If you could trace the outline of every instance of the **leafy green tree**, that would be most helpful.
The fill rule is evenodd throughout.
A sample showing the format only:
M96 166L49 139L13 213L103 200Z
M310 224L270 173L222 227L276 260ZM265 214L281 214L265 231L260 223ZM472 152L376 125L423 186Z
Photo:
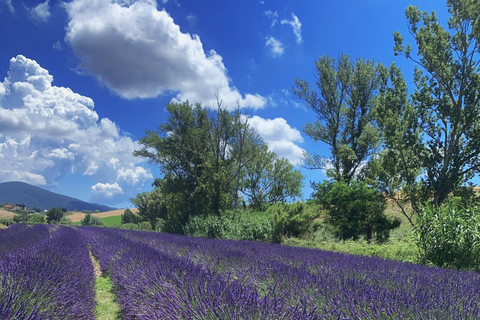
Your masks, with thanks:
M354 181L349 184L343 181L337 182L327 181L318 185L316 193L314 197L317 201L327 212L327 222L335 228L335 235L342 240L352 239L357 240L360 236L364 236L367 241L374 239L378 242L383 242L388 239L390 230L394 229L400 225L400 220L396 219L391 219L385 216L384 211L386 207L386 202L383 195L363 181Z
M336 61L328 56L320 57L316 62L316 75L318 92L305 80L296 78L293 90L295 95L306 102L307 106L317 114L318 120L303 127L304 133L315 141L325 142L330 148L332 158L328 159L317 154L308 155L305 164L307 168L316 169L329 169L328 174L336 181L345 181L348 185L380 144L380 134L373 120L371 111L373 107L374 99L378 93L380 84L379 65L375 65L373 61L360 59L355 61L351 60L348 55L344 54Z
M92 215L91 211L87 211L85 216L83 220L82 218L81 224L84 226L101 226L105 224L99 217L95 216Z
M389 69L381 68L381 74L382 80L380 90L374 110L374 117L382 133L382 145L383 149L377 156L372 158L368 166L369 178L373 179L382 193L396 204L402 213L413 226L414 217L427 197L422 184L418 178L422 171L420 160L426 152L421 136L421 130L418 120L418 115L414 106L409 102L406 82L400 69L393 64ZM408 209L409 205L413 210Z
M137 208L139 210L139 214L144 220L148 221L151 225L152 230L156 230L156 226L159 219L166 220L168 217L167 213L167 209L164 201L164 197L160 188L156 187L153 191L139 194L134 198L131 199L131 201ZM125 210L122 220L122 224L125 217L129 215ZM138 221L138 223L142 221Z
M450 15L447 30L439 22L435 12L430 13L421 11L415 6L410 6L405 10L409 27L418 51L413 53L411 44L404 45L402 36L399 32L394 33L394 55L403 55L416 64L414 78L416 88L411 100L419 117L419 124L424 136L426 152L421 156L419 165L426 173L423 179L425 188L432 194L434 206L439 207L447 198L449 194L480 171L480 106L480 78L478 56L480 48L480 7L477 1L465 0L448 0L447 5Z
M121 215L121 222L122 224L131 223L137 224L141 222L142 222L143 218L139 215L136 215L128 208L124 210L124 214Z
M257 156L254 162L245 169L246 174L243 183L243 192L252 208L256 210L265 210L268 206L278 203L283 203L301 196L302 194L301 189L303 185L303 176L298 170L294 170L293 166L286 158L278 158L274 152L268 151L267 145L265 144L258 147Z
M47 223L59 223L65 215L61 208L57 207L52 207L46 214L46 219Z

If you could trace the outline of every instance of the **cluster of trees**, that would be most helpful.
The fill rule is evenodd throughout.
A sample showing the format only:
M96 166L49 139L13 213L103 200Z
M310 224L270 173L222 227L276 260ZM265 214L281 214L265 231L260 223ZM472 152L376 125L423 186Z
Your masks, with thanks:
M270 205L283 202L300 197L303 177L286 159L278 158L276 154L268 150L267 146L249 125L249 118L237 110L233 112L227 111L219 100L216 110L207 110L199 104L191 105L188 101L183 103L170 103L166 106L170 116L167 122L159 126L157 130L147 130L145 134L139 141L142 148L133 153L137 156L148 158L150 162L159 165L163 176L154 182L155 189L151 192L141 194L131 200L139 210L139 214L151 223L155 231L158 218L165 222L164 228L170 232L183 233L183 228L190 217L213 214L217 216L224 211L248 205L257 210L263 210Z
M303 130L306 135L329 146L330 157L313 153L306 155L304 167L325 170L330 180L314 184L314 200L327 212L326 221L332 225L337 236L342 239L359 238L381 242L387 239L391 230L399 226L400 221L386 216L384 212L388 200L395 202L412 226L428 204L437 211L453 196L460 196L464 203L474 199L469 181L480 169L480 77L479 68L480 6L473 0L448 0L447 4L451 16L446 30L438 21L435 13L423 12L413 5L406 9L407 21L417 49L414 53L411 44L404 45L402 34L394 32L394 53L415 62L414 80L415 88L410 94L402 72L394 63L389 66L360 58L352 59L346 53L335 59L325 55L316 61L316 83L313 87L305 79L296 79L293 91L317 116L317 121L305 125ZM141 215L155 229L160 220L165 231L182 233L190 217L219 216L227 210L248 206L261 211L276 203L282 203L300 196L303 176L287 161L277 157L248 125L248 118L238 111L228 112L218 103L217 109L208 111L198 104L185 103L169 103L167 109L170 115L167 122L156 130L148 131L140 141L142 148L134 153L160 166L162 177L155 181L155 189L132 200Z
M336 60L324 55L316 61L317 91L306 80L296 79L294 93L318 115L318 121L305 125L304 132L314 140L321 141L330 147L330 158L314 154L307 156L306 167L324 169L331 180L315 186L317 190L315 197L329 213L328 219L337 229L337 234L344 239L363 235L369 240L374 236L381 240L386 231L398 225L398 221L389 220L383 213L385 198L395 201L412 225L424 206L430 202L434 208L440 208L453 194L460 193L465 197L474 195L466 184L480 169L480 76L479 69L480 7L476 1L452 0L447 2L450 14L447 31L438 21L435 13L422 12L415 6L409 6L406 11L407 21L418 51L414 53L410 44L404 46L402 34L394 32L394 55L403 55L416 64L414 74L415 90L410 96L401 70L393 64L389 67L363 59L354 60L344 54ZM406 210L409 205L414 210Z

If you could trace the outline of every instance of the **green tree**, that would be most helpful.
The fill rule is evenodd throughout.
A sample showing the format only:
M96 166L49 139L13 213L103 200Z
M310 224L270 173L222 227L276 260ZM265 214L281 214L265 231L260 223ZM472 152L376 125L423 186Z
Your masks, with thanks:
M383 242L388 239L390 231L400 225L400 220L396 219L391 219L385 216L384 211L386 207L386 202L383 195L363 181L354 181L349 184L343 181L337 182L328 181L319 184L315 196L316 201L327 211L327 222L335 228L335 235L343 240L352 239L357 240L360 236L364 236L367 241L374 239L378 242Z
M142 216L138 215L136 215L128 208L124 210L124 214L121 215L121 223L123 224L130 223L137 224L143 221Z
M61 208L57 207L52 207L46 214L46 219L47 223L59 223L61 220L65 215Z
M286 158L278 158L275 153L268 151L267 144L263 144L257 148L257 157L245 170L246 175L243 181L243 192L252 208L256 210L265 210L268 206L278 203L285 203L289 200L293 200L298 197L302 197L303 176L298 170L294 170L293 166Z
M440 24L435 13L422 12L415 6L410 6L405 10L409 27L418 51L413 53L411 44L404 46L402 34L394 32L394 55L403 55L416 64L414 78L416 88L412 96L412 101L419 118L420 127L424 135L426 151L420 159L419 165L425 170L424 187L432 194L434 206L438 207L447 199L448 195L469 179L480 170L480 105L480 78L478 56L480 48L480 6L477 1L465 0L448 0L447 5L450 15L447 30Z
M421 182L418 178L422 171L420 158L426 153L421 137L421 130L418 121L418 115L415 108L408 99L407 85L400 69L393 64L389 69L381 68L381 74L382 80L379 94L376 100L376 105L374 109L374 117L382 133L382 145L383 149L377 156L372 158L368 166L369 178L373 178L384 195L395 203L406 218L413 225L414 217L427 197ZM408 209L409 204L413 210Z
M156 187L153 191L139 194L134 198L131 199L131 202L136 206L139 211L138 213L144 220L148 221L151 225L152 230L156 230L157 223L159 219L165 220L168 218L166 205L165 204L164 197L160 188ZM128 217L128 214L125 210L122 220L122 224L126 214ZM140 221L136 222L139 223Z
M85 216L83 220L82 218L81 224L84 226L101 226L105 224L100 218L96 216L92 216L92 215L91 211L87 211Z
M295 95L306 102L307 106L317 114L318 121L305 125L303 129L306 135L317 141L325 143L330 147L331 155L330 159L314 154L308 155L305 164L307 168L316 169L329 169L328 174L336 181L344 181L350 183L361 168L379 146L380 140L380 135L371 114L374 100L378 92L380 83L379 66L372 61L360 59L353 62L348 55L344 54L336 61L328 56L320 57L316 62L316 75L318 92L305 80L296 78L293 90Z

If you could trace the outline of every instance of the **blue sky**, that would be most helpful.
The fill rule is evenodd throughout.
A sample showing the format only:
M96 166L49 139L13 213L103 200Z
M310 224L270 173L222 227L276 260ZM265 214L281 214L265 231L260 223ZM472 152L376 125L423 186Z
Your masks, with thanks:
M316 119L314 113L292 96L291 90L296 76L314 82L314 62L317 57L328 54L334 58L345 52L356 58L372 59L390 66L393 61L402 69L411 88L413 65L404 58L393 56L393 31L400 31L410 43L404 11L411 1L396 0L280 1L255 1L129 0L120 1L108 0L38 1L0 0L0 182L20 180L57 192L89 201L120 207L132 206L128 200L139 192L151 190L152 180L159 175L158 168L131 155L145 129L153 129L167 120L166 105L171 100L198 102L212 107L217 92L226 107L235 108L237 103L250 110L251 124L267 142L271 150L299 165L303 150L329 156L329 150L323 145L312 141L303 134L301 126ZM422 10L436 10L441 21L446 24L448 16L444 1L418 1L414 3ZM309 181L319 181L326 178L321 171L307 171L297 166L305 175L304 199L308 198L312 192Z

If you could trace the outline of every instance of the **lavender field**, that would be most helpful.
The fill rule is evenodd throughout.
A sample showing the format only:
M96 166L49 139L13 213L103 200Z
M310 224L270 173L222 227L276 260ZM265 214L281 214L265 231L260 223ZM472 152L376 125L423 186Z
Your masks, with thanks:
M124 319L478 319L480 315L480 275L473 272L446 270L380 259L354 256L317 250L259 243L196 238L158 233L84 227L73 228L65 227L14 225L0 232L0 319L95 319L94 283L95 277L89 251L98 259L103 273L110 275Z

